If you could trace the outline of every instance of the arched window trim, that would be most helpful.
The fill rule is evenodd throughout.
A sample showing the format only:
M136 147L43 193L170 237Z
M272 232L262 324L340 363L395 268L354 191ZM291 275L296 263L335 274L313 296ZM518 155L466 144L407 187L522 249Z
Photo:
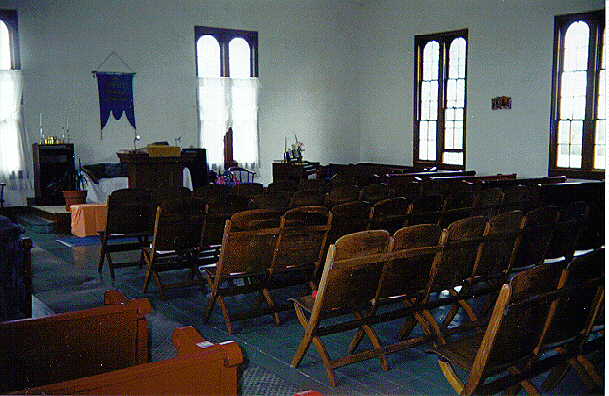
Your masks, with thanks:
M599 90L605 88L598 85L598 73L601 67L601 53L603 42L603 34L605 27L605 10L596 11L556 16L554 27L554 49L551 100L549 159L548 173L550 176L563 175L576 178L603 179L605 174L605 170L593 169L594 153L595 123L597 108L596 98ZM568 29L576 21L582 21L587 23L590 30L588 53L588 64L585 119L583 123L582 152L582 161L581 168L563 168L557 166L558 132L558 120L559 116L561 84L560 79L563 69L565 36Z
M19 52L18 25L17 10L12 10L0 9L0 19L4 22L8 29L9 35L9 46L11 53L11 68L14 70L21 68Z
M252 31L220 28L199 26L195 26L195 43L197 43L200 37L207 35L214 36L220 45L221 67L221 77L230 77L229 60L229 44L232 39L237 38L242 38L250 45L250 67L251 73L250 77L258 77L258 32ZM196 57L196 63L198 62L197 55ZM198 71L198 64L196 64L197 68ZM196 44L195 45L195 52L196 50Z

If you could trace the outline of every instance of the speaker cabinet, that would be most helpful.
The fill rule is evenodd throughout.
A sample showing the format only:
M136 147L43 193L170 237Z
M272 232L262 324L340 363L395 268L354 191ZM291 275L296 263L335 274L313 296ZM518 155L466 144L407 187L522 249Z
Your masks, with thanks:
M54 144L50 145L33 143L33 154L35 185L35 200L37 205L64 205L63 190L76 190L76 183L73 175L75 171L74 154L74 145L70 143L68 144Z
M182 154L181 156L184 167L189 169L191 176L193 188L195 188L199 186L208 184L208 165L206 159L206 149L186 148L182 150Z

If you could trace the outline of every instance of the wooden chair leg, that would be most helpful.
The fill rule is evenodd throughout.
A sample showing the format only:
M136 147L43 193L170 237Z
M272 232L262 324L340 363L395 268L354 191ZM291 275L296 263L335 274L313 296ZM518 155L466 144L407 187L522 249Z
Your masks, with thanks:
M370 325L362 325L362 329L366 334L370 340L375 350L382 350L383 347L377 335ZM380 363L383 370L388 371L390 368L387 360L385 354L379 356ZM354 315L356 319L361 320L363 317L360 312L355 311Z
M309 326L309 323L305 314L301 307L295 304L295 310L297 318L304 329L305 333L291 362L291 367L297 368L300 363L305 355L312 341L312 336L308 330Z
M153 263L151 258L146 258L147 262L147 269L143 290L144 293L147 293L152 273Z
M159 292L160 298L164 300L166 296L165 295L164 290L165 288L162 282L161 281L158 271L154 270L153 269L152 273L156 283L159 290Z
M582 366L586 373L589 377L594 383L594 384L598 386L602 386L604 381L602 376L598 372L595 366L583 355L578 355L576 358L577 362Z
M530 380L526 379L522 380L519 384L527 393L529 395L537 396L541 396L540 392L537 388ZM520 374L521 371L517 368L516 367L512 367L508 369L509 372L515 375Z
M558 365L551 370L548 376L541 386L542 392L547 392L555 388L562 380L568 372L570 367L569 362L565 362Z
M225 301L223 296L218 296L218 302L222 311L226 326L227 326L227 331L229 335L232 335L233 331L233 326L228 307Z
M576 357L569 360L570 365L574 368L578 376L582 381L587 388L591 391L596 389L602 385L602 379L596 372L592 365L588 360L584 358L587 363L592 371L592 376L586 367L580 361L579 357Z
M334 370L332 366L332 361L329 355L325 346L319 337L314 336L316 337L312 337L312 341L318 352L321 358L331 385L331 386L336 387L336 382Z
M465 386L454 370L452 366L449 362L439 359L438 363L444 375L449 383L457 393L457 394L462 395L464 390Z
M278 326L282 323L281 322L278 310L276 305L273 299L269 289L263 287L262 292L262 293L266 302L273 311L273 316L275 324Z
M209 297L208 302L208 304L204 314L204 323L208 322L215 306L216 301L217 299L217 295L213 294Z
M98 265L98 273L102 273L105 259L107 239L104 232L102 236L100 252L100 257Z
M352 339L348 348L348 353L351 354L355 351L363 339L364 335L364 331L362 328L358 328L357 332ZM372 316L374 315L376 311L376 307L373 307L367 314L367 316Z

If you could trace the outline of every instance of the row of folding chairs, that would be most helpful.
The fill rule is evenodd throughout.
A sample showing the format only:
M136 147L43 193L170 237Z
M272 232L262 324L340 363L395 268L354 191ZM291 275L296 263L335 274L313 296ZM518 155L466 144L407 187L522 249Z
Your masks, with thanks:
M344 235L358 232L371 228L368 215L362 215L368 207L359 201L336 206L329 211L323 207L303 207L293 209L285 213L261 209L242 212L233 215L225 225L218 264L202 267L207 273L211 295L206 313L207 318L219 302L228 329L232 333L233 321L272 313L279 324L278 312L286 308L278 306L270 296L270 290L290 285L308 283L311 289L316 289L321 273L321 265L326 258L328 247ZM523 218L521 212L509 212L501 216L495 216L490 224L490 232L507 227L512 227L510 232L518 234L518 248L514 253L514 257L504 258L503 269L505 262L510 261L510 268L525 268L539 263L548 258L567 260L574 255L576 241L580 233L578 225L573 219L559 221L560 213L557 208L547 207L531 211ZM267 308L231 316L226 297L257 292L267 302ZM437 235L443 228L436 224L424 224L419 227L413 226L401 229L413 230L403 234L406 245L412 239L414 243L427 237L416 233L434 230ZM291 281L277 284L271 273L284 270L291 267ZM303 220L295 221L297 217L312 217L312 212L319 221ZM485 224L486 217L473 217L481 224ZM244 284L236 285L237 278ZM312 229L302 227L313 224ZM449 315L456 316L456 310ZM432 242L437 245L437 238Z
M389 369L385 355L433 340L435 351L446 359L451 349L459 359L454 363L466 369L479 368L474 358L478 358L476 347L482 338L495 337L493 343L503 342L504 346L497 346L496 356L488 360L488 350L479 353L481 358L487 357L485 363L496 364L489 372L482 370L482 378L497 374L496 368L511 369L503 364L511 359L516 363L531 351L531 344L540 342L536 336L541 329L535 324L546 319L543 312L532 310L538 317L523 314L510 323L510 328L500 326L501 334L496 326L506 312L497 313L506 301L506 287L523 288L532 293L543 292L558 283L547 278L546 272L559 273L572 258L567 258L551 264L544 264L544 253L537 254L540 259L532 269L522 272L509 282L508 274L514 266L525 235L522 231L530 220L517 211L497 215L488 221L481 217L473 217L453 222L445 231L436 225L420 225L402 228L392 236L384 230L371 230L344 236L330 247L317 294L293 299L296 314L305 331L303 338L292 361L292 366L297 367L305 355L311 343L315 345L325 367L331 384L336 385L334 368L377 357L383 368ZM349 355L332 361L321 338L354 329L359 329L348 347ZM383 346L372 325L397 319L403 319L398 342ZM489 322L484 310L477 313L471 299L486 295L495 296L498 291L499 298ZM598 249L593 254L577 259L577 262L594 260L596 270L602 271L604 249ZM449 337L473 328L482 328L471 338L463 338L453 342ZM464 310L469 322L460 326L451 326L459 309ZM449 306L450 310L440 323L431 311L441 306ZM370 340L371 348L356 352L364 335ZM400 303L401 307L390 310L378 310L386 302ZM409 337L417 324L422 328L424 336ZM460 394L462 390L454 376L448 376L450 382ZM459 341L467 339L469 355L461 349L466 341ZM598 275L594 287L603 286ZM336 320L352 314L354 319ZM580 314L591 311L583 306ZM330 325L323 322L329 318L333 318ZM441 292L448 290L449 294L445 298ZM525 386L528 391L530 384L522 380ZM527 300L522 294L517 301Z

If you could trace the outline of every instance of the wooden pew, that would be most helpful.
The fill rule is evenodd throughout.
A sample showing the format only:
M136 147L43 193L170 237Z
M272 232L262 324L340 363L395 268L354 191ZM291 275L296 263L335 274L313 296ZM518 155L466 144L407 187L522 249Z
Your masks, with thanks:
M164 361L148 363L148 330L145 315L153 310L147 299L128 300L118 291L110 291L105 294L105 306L81 311L55 315L43 318L4 322L0 324L0 333L5 335L0 341L0 372L4 378L0 382L2 393L11 391L17 394L193 394L238 395L238 367L243 361L243 354L238 344L232 341L215 344L207 341L192 327L179 328L174 331L173 341L178 353L176 357Z

